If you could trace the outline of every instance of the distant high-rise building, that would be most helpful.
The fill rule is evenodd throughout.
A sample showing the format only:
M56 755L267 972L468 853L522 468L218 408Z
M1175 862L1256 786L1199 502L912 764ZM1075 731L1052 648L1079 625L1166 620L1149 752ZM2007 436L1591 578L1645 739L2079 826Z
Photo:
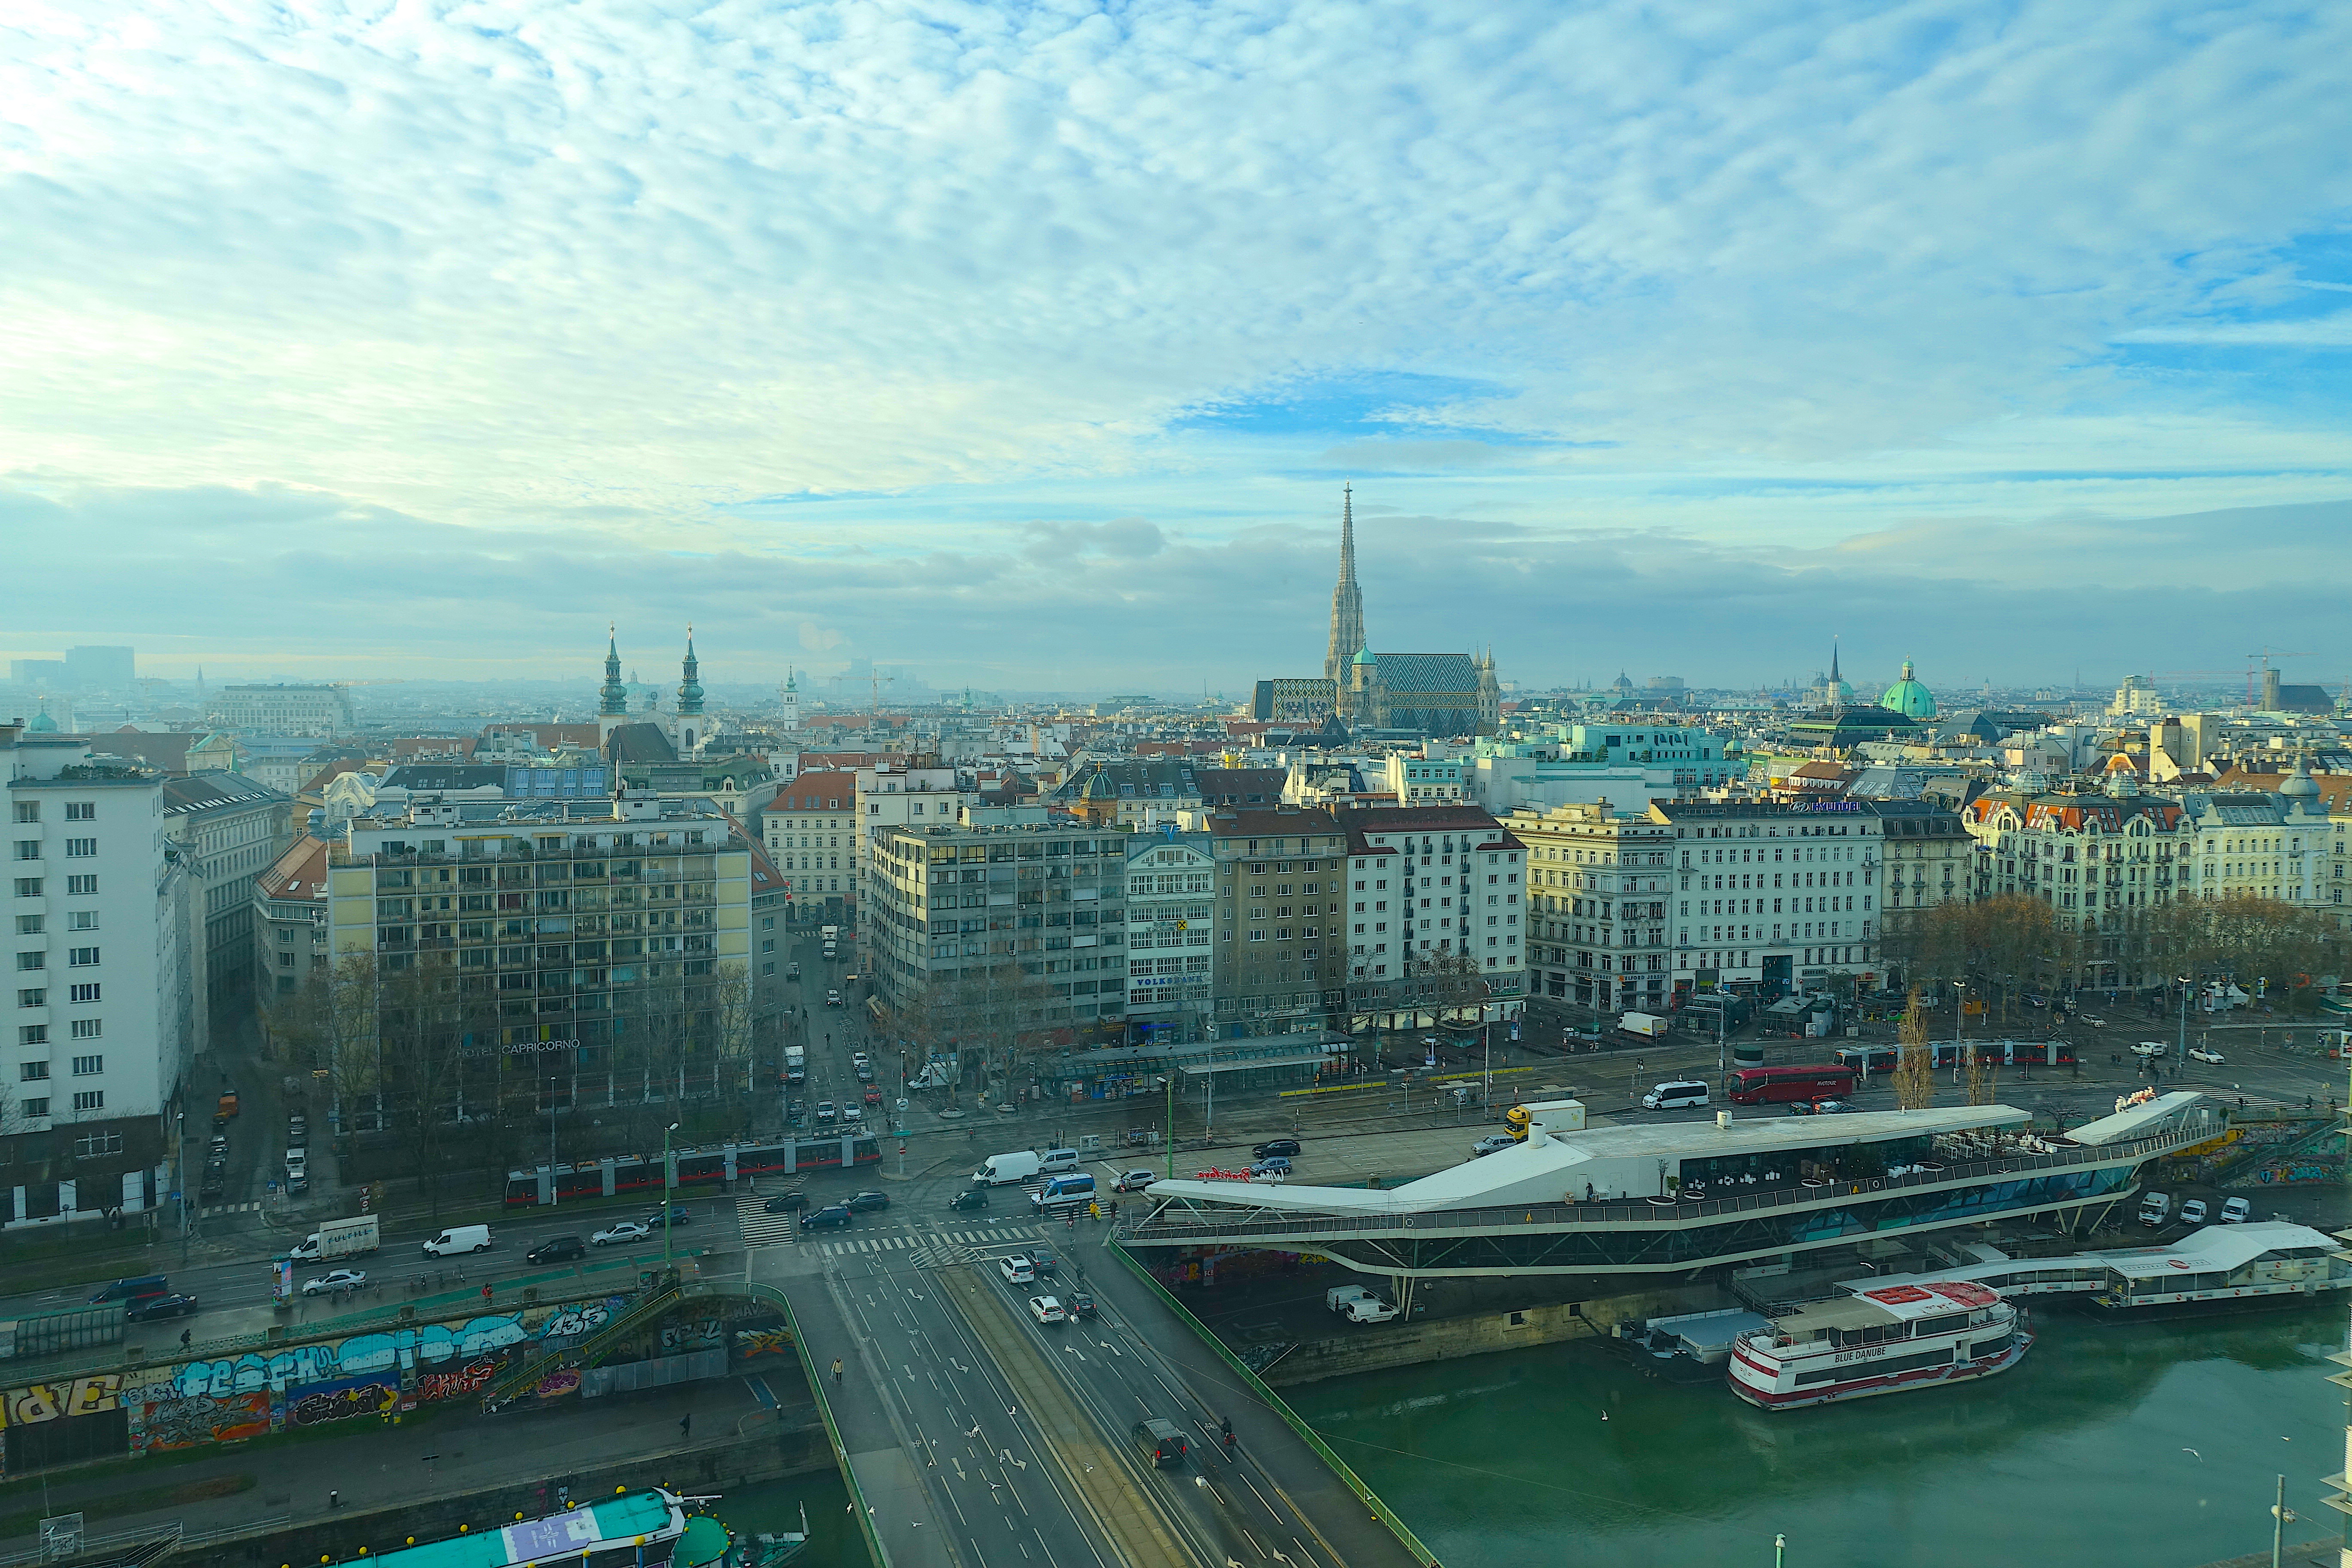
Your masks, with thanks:
M11 659L10 664L10 677L13 684L37 689L61 689L67 680L67 667L62 659Z
M135 680L134 651L131 647L89 646L68 648L65 659L67 680L82 690L130 690Z

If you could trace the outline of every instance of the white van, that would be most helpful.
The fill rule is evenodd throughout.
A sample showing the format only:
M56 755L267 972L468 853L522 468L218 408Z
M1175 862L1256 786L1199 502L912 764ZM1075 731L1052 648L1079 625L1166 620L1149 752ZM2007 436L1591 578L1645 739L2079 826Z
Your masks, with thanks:
M490 1229L487 1225L476 1224L450 1227L440 1232L436 1237L423 1243L423 1251L426 1256L440 1257L487 1250L492 1246Z
M1041 1214L1086 1205L1094 1199L1097 1189L1096 1178L1092 1174L1081 1173L1061 1174L1046 1177L1032 1195L1033 1206Z
M2137 1215L2138 1222L2146 1226L2161 1227L2170 1219L2171 1201L2169 1194L2152 1192L2145 1194Z
M1039 1166L1040 1173L1048 1174L1076 1171L1080 1168L1081 1157L1077 1149L1048 1149L1042 1155Z
M1677 1080L1658 1084L1641 1100L1641 1106L1646 1110L1656 1110L1706 1106L1709 1102L1707 1084L1697 1080Z
M973 1173L971 1179L972 1185L1001 1185L1023 1183L1041 1173L1041 1157L1034 1151L1020 1151L989 1156L982 1167Z

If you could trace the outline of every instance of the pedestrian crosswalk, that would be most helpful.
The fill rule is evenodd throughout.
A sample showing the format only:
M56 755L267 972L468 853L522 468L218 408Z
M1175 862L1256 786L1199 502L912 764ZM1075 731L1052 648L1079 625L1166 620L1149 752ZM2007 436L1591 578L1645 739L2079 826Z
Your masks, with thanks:
M737 1201L738 1222L746 1247L807 1244L826 1258L914 1252L923 1267L964 1262L1041 1239L1044 1233L1035 1225L1007 1220L982 1220L968 1227L940 1231L877 1230L866 1234L827 1232L803 1237L799 1223L803 1212L766 1213L764 1198L744 1197ZM877 1216L884 1226L892 1223L887 1215Z
M746 1247L789 1245L797 1241L799 1214L794 1212L770 1214L765 1211L764 1199L745 1198L737 1200L739 1222Z

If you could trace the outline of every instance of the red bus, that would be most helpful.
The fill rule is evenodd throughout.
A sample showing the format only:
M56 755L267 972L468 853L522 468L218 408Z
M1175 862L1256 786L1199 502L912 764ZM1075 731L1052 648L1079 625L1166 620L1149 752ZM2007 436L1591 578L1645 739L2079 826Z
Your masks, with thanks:
M1804 1102L1845 1097L1853 1091L1857 1077L1853 1068L1832 1064L1742 1068L1734 1074L1728 1097L1733 1103L1746 1105L1778 1102Z

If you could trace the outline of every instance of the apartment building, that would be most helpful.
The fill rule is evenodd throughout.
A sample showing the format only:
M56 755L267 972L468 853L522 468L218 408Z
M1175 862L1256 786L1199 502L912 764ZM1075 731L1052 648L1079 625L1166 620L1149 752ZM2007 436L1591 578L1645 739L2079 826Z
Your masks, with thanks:
M226 728L291 736L325 737L350 733L355 726L348 688L333 685L254 684L222 687L213 697L209 710L212 721Z
M1470 795L1466 779L1473 766L1461 759L1391 752L1384 759L1385 786L1401 806L1465 802Z
M853 771L821 770L803 773L782 786L760 814L760 832L772 858L787 883L787 895L799 919L844 923L854 916L858 876L857 776Z
M1532 993L1601 1009L1667 1010L1685 965L1674 938L1675 831L1673 822L1614 809L1605 801L1560 805L1548 811L1523 807L1503 819L1512 836L1526 846L1530 900L1529 982Z
M1349 960L1344 912L1348 837L1339 819L1328 810L1278 805L1272 809L1226 809L1209 813L1203 820L1213 848L1216 942L1213 963L1212 1017L1220 1037L1328 1028L1344 1015Z
M882 831L891 826L927 826L956 820L963 806L976 802L976 793L961 790L955 768L936 765L885 763L856 770L855 814L857 821L856 873L861 895L867 892L874 861L873 847ZM862 897L856 907L860 920L869 919L870 902ZM870 934L861 927L860 940L870 940Z
M0 1071L0 1225L26 1225L117 1209L131 1214L158 1206L165 1191L170 1121L193 1056L194 1027L186 930L191 918L187 868L163 835L164 778L159 773L93 752L84 739L0 727L0 770L6 777L9 899L6 1064Z
M1880 820L1884 853L1882 931L1890 934L1906 931L1943 904L1969 902L1974 896L1976 843L1959 812L1925 801L1866 800L1853 803Z
M293 841L291 798L240 773L210 773L166 781L162 824L168 841L179 850L189 868L191 895L201 919L190 927L190 973L196 990L197 1052L248 1024L254 1016L256 956L253 882Z
M861 959L879 997L910 1031L923 1032L925 1009L984 1007L988 1028L1019 1034L1121 1026L1128 1008L1127 896L1130 835L1050 819L1043 806L967 807L954 823L885 827L876 840L871 947Z
M1876 974L1881 966L1885 816L1858 802L1652 802L1647 816L1673 828L1669 969L1674 991L1710 983L1776 994L1796 991L1838 975ZM1654 879L1648 865L1639 868L1643 902Z
M328 968L328 843L304 833L251 883L254 976L250 986L260 1007L267 1009L276 999L290 995Z
M1129 993L1128 1017L1140 1042L1156 1037L1183 1041L1204 1037L1213 1001L1215 854L1213 841L1206 832L1181 832L1172 826L1128 836L1127 909Z
M714 1094L749 1087L750 1037L756 1009L751 982L751 847L730 819L708 802L635 795L604 802L413 803L400 813L353 818L329 854L329 950L332 960L370 957L388 1008L397 1008L409 977L421 982L462 1046L432 1082L418 1081L425 1059L415 1041L399 1042L376 1063L340 1064L352 1081L338 1086L348 1107L430 1095L446 1115L561 1067L561 1083L543 1090L562 1101L612 1104ZM518 1075L500 1071L501 1056L538 1064Z

